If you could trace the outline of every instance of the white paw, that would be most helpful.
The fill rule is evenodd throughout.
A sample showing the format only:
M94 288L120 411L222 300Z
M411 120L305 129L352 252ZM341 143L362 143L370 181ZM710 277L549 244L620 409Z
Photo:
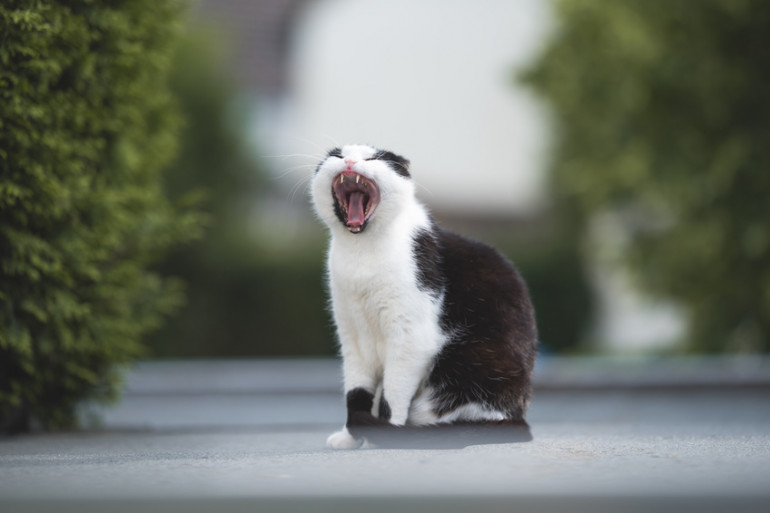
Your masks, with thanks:
M343 429L331 435L327 438L327 446L333 449L354 449L358 448L362 445L363 441L355 438L350 434L346 428Z

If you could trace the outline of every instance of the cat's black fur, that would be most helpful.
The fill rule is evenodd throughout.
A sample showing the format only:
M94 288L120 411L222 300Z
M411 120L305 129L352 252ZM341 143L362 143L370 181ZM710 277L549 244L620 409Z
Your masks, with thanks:
M501 443L532 440L529 427L524 418L531 396L531 377L537 353L537 332L534 311L525 283L511 263L490 246L455 234L433 224L432 230L420 231L414 239L413 247L420 287L437 297L443 293L442 330L453 335L436 357L427 381L432 390L438 416L469 402L479 402L507 413L504 421L461 422L445 425L396 427L389 424L389 405L382 397L377 416L372 415L374 396L361 388L351 391L347 396L348 428L354 436L365 437L378 447L447 448L482 443Z
M436 412L440 415L451 411L465 403L476 401L505 412L509 420L523 420L531 396L531 376L537 352L537 333L534 312L526 286L514 267L494 249L482 243L470 240L434 226L434 232L422 234L415 239L414 249L419 267L419 276L424 286L435 293L444 292L441 321L443 330L453 335L437 356L427 383L435 389Z

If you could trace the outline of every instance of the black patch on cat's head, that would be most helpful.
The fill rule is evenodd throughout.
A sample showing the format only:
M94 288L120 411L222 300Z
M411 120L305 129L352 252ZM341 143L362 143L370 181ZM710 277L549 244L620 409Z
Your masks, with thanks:
M406 178L410 178L409 167L410 163L408 159L389 151L383 150L378 150L372 157L366 160L379 160L387 162L399 175Z
M342 158L342 153L340 147L336 147L328 151L324 159L316 166L315 173L319 173L318 172L323 164L328 158L333 157Z

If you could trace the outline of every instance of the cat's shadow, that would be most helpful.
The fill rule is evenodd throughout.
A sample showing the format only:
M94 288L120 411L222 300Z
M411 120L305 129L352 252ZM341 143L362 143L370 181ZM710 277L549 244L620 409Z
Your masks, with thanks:
M349 426L351 433L358 438L365 438L367 447L381 449L416 449L420 450L441 449L460 449L475 445L506 444L527 442L534 440L527 422L519 421L503 421L499 422L440 424L442 425L420 426L368 425L354 426Z

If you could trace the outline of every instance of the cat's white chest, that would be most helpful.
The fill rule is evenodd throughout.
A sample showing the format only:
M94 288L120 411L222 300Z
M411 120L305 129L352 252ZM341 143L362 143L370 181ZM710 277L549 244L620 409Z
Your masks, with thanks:
M394 323L403 322L404 311L409 303L419 302L424 295L417 289L411 248L394 240L388 243L365 246L357 244L333 243L329 257L329 272L333 304L338 320L349 324L364 335L376 341L394 329Z
M404 229L390 234L376 233L380 237L366 239L359 236L341 237L332 241L329 257L329 274L333 308L342 344L352 345L371 365L380 368L388 358L416 350L427 349L434 350L440 343L440 333L436 330L439 307L437 299L419 288L413 247L412 230ZM405 345L413 346L406 350Z

